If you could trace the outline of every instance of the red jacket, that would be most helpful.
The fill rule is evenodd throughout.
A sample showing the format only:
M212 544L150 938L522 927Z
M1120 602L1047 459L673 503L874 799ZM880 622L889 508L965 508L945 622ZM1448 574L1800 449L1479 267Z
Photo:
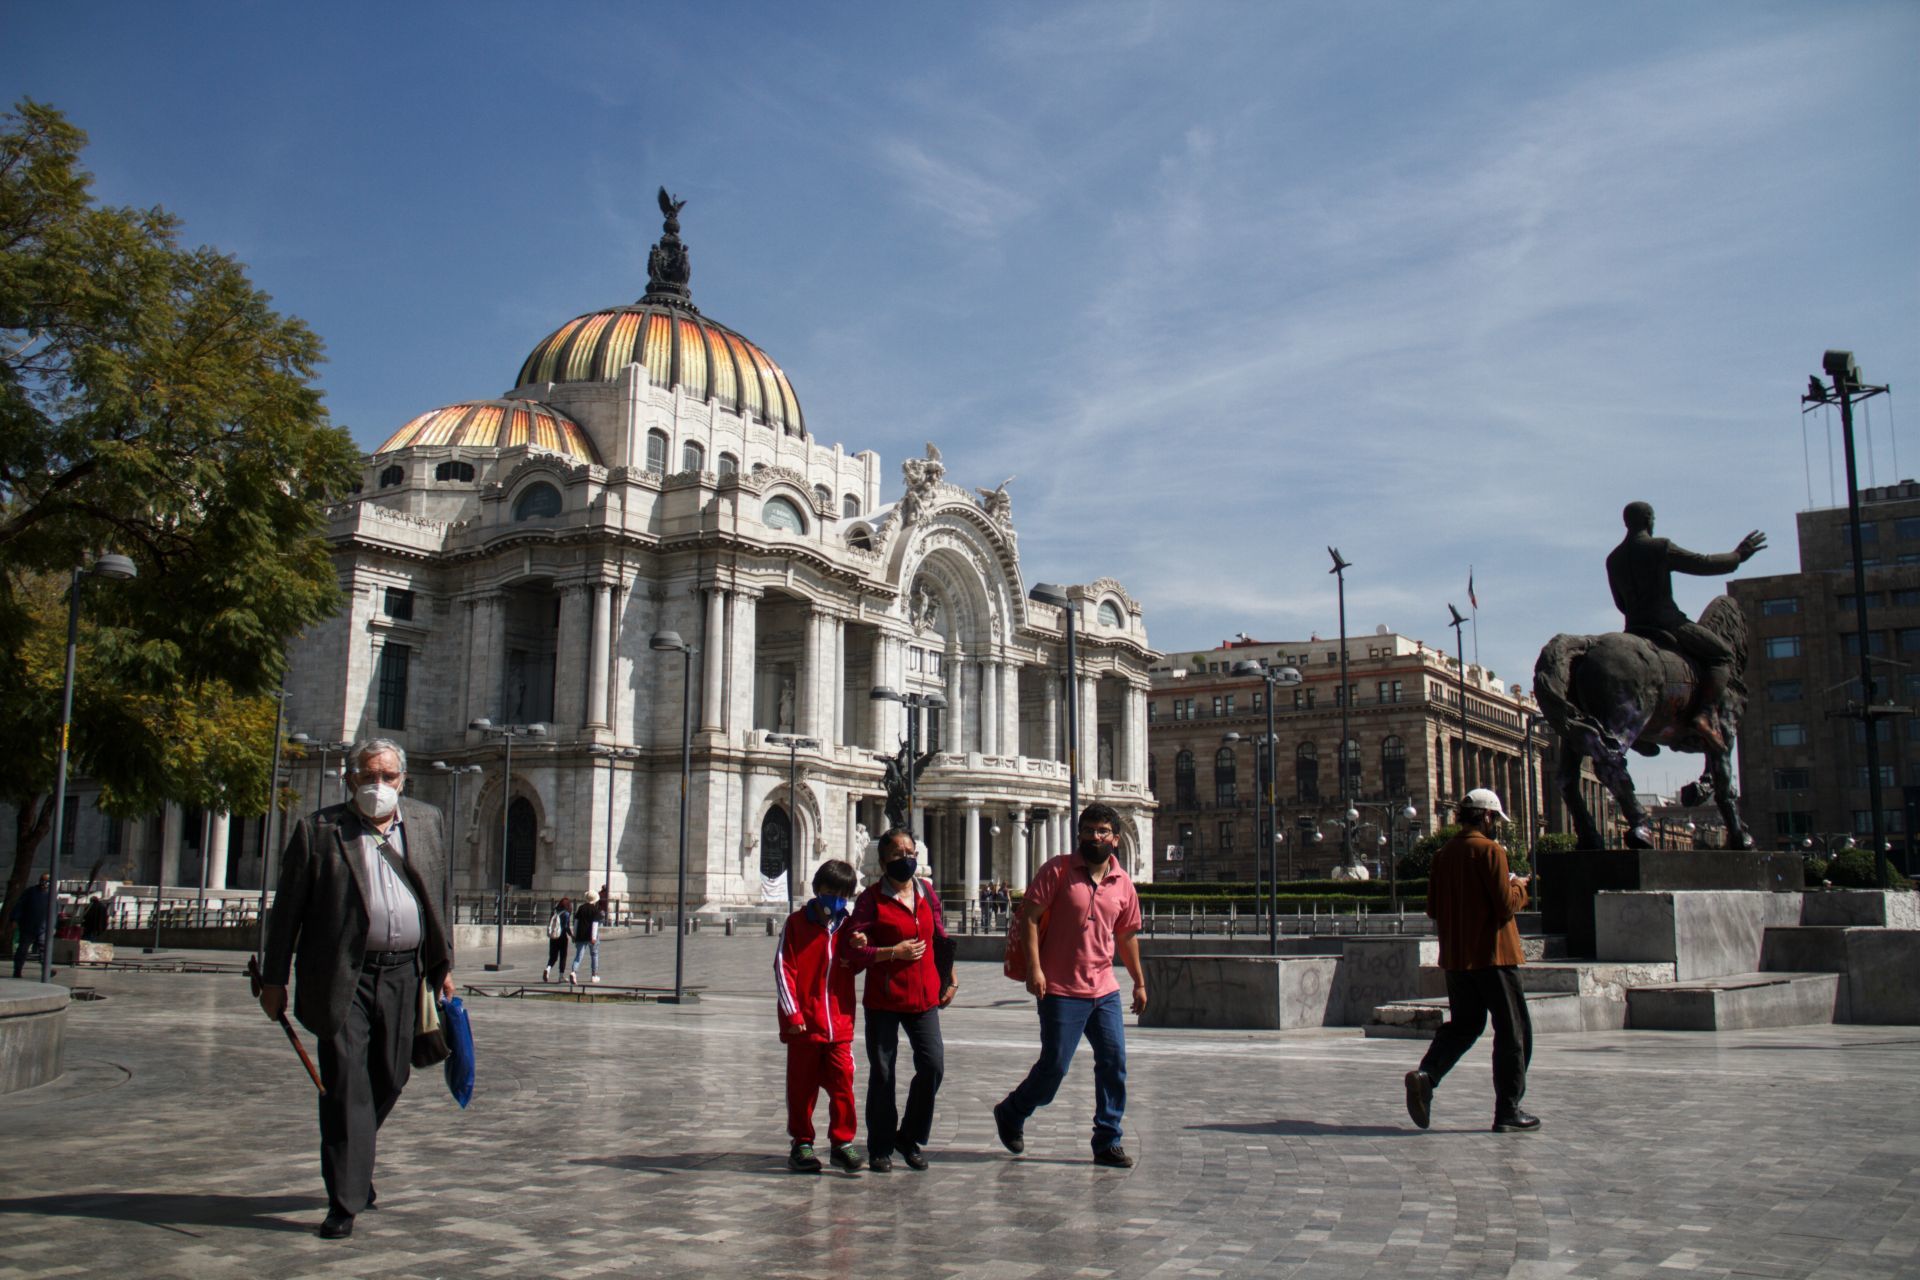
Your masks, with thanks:
M845 962L854 970L867 969L863 1003L866 1007L900 1013L920 1013L937 1006L943 989L952 978L952 949L940 904L924 882L916 882L916 909L912 913L879 882L867 888L856 901L849 922L849 932L865 934L869 945L861 947L848 943ZM876 961L876 950L916 937L927 944L921 956L915 961Z
M807 1040L819 1042L851 1041L854 1033L854 981L852 968L835 962L842 932L851 934L844 919L836 927L819 924L808 906L793 913L783 926L774 963L780 1032L782 1041Z

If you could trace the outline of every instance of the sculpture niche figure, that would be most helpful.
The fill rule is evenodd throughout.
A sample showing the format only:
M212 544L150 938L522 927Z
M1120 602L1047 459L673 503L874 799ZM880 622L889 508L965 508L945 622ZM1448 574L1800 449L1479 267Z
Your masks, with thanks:
M1647 816L1635 797L1626 751L1655 755L1660 748L1705 755L1707 764L1700 782L1687 788L1690 804L1713 798L1724 820L1731 848L1751 848L1754 842L1738 815L1729 758L1745 705L1746 622L1736 603L1725 594L1711 601L1696 623L1679 610L1672 597L1671 572L1710 575L1729 573L1767 545L1764 533L1750 532L1729 554L1701 555L1652 536L1655 516L1649 503L1635 502L1624 508L1627 535L1606 560L1610 585L1625 620L1626 632L1594 636L1557 634L1541 651L1535 670L1535 696L1561 740L1556 775L1581 848L1600 849L1604 841L1579 790L1580 762L1589 758L1628 821L1628 847L1653 848Z

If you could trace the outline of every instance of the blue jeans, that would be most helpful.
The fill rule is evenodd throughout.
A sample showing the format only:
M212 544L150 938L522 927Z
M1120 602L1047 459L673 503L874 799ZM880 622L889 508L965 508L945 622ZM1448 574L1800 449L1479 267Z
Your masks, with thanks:
M572 962L568 969L569 973L576 970L580 959L583 953L590 955L591 973L597 975L598 959L598 942L579 941L575 943Z
M1023 1123L1035 1110L1050 1103L1066 1075L1083 1033L1093 1048L1095 1075L1095 1110L1092 1147L1099 1152L1121 1143L1126 1087L1126 1063L1123 1013L1118 990L1098 999L1049 995L1037 1002L1041 1033L1040 1055L1025 1078L1002 1104L1011 1117Z

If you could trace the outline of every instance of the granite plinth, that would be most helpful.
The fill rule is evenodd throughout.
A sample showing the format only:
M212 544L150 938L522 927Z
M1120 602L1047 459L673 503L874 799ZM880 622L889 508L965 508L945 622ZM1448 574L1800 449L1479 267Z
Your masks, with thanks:
M1799 855L1758 850L1609 850L1539 854L1538 878L1543 931L1565 935L1570 956L1599 956L1594 912L1595 896L1604 891L1784 891L1801 889L1803 878Z
M1715 1031L1827 1024L1834 1020L1840 976L1832 973L1753 973L1630 989L1627 995L1629 1025L1636 1029Z
M1437 938L1411 936L1382 938L1352 938L1344 940L1343 958L1336 974L1329 1014L1330 1021L1339 1026L1365 1026L1378 1007L1402 1000L1438 994L1422 987L1422 967L1437 965L1439 946Z
M1673 963L1677 980L1683 981L1749 973L1759 969L1765 932L1768 928L1801 923L1801 894L1748 890L1684 891L1600 891L1593 904L1597 955L1613 960Z
M1841 974L1834 1020L1843 1023L1920 1024L1920 984L1914 977L1920 973L1920 931L1872 927L1819 925L1770 928L1765 937L1762 968L1771 971L1815 971Z
M1305 957L1210 955L1162 955L1142 957L1151 999L1140 1020L1141 1026L1162 1027L1276 1030L1323 1026L1329 1021L1331 995L1340 959L1328 956Z
M1920 893L1909 890L1848 889L1818 889L1805 892L1800 923L1810 925L1877 926L1905 930L1920 929Z
M61 1073L69 993L64 986L11 979L0 979L0 1095L30 1088L55 1080Z

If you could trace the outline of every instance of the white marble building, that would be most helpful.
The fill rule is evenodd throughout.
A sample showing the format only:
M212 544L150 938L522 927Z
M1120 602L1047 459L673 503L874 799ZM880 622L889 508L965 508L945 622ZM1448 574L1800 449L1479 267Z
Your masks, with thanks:
M484 766L463 782L455 825L457 890L491 889L502 875L502 747L469 722L548 724L545 740L515 742L505 841L507 883L549 894L602 885L638 903L671 901L676 879L683 664L691 670L690 888L705 906L743 905L786 894L777 874L791 839L803 881L829 856L862 860L882 826L883 764L905 737L907 707L869 697L873 686L946 696L946 711L919 710L921 741L940 752L919 780L920 827L941 892L973 895L983 878L1022 884L1042 859L1068 847L1064 614L1027 598L1008 493L950 485L933 447L890 480L876 454L817 442L782 371L755 345L692 307L676 220L670 211L642 301L580 316L538 343L504 398L451 405L414 418L367 460L361 492L331 512L328 532L348 603L294 647L287 722L320 737L391 736L408 747L413 791L447 805L451 790L432 762ZM1078 635L1080 800L1105 799L1122 811L1128 870L1151 878L1152 803L1145 784L1149 647L1139 607L1116 581L1067 587ZM785 730L819 742L798 751L799 795L788 794L789 750L766 739ZM690 659L649 647L655 631L674 630L698 650Z

